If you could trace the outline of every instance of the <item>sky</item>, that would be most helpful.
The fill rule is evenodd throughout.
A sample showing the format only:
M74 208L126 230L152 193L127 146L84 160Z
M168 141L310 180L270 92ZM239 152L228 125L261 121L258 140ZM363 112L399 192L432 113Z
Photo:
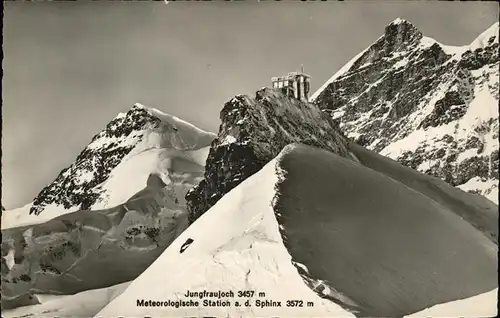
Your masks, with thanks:
M96 133L120 112L126 112L136 101L189 121L202 129L218 132L219 113L224 103L237 94L252 94L261 87L270 86L270 78L300 69L303 63L305 72L311 75L311 93L355 55L375 41L390 22L399 17L410 21L426 35L448 45L465 45L498 20L499 10L495 2L391 1L309 2L294 1L180 2L87 2L4 2L2 110L2 205L9 209L29 203L43 187L53 181L60 171L71 163Z

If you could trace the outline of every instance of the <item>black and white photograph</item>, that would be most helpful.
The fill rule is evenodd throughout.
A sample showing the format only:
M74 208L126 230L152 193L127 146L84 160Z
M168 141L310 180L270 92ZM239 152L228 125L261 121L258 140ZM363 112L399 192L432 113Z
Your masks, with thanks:
M187 1L40 1L3 1L1 183L1 317L6 318L278 317L401 318L497 317L498 313L499 61L499 8L497 1L303 1L295 0Z

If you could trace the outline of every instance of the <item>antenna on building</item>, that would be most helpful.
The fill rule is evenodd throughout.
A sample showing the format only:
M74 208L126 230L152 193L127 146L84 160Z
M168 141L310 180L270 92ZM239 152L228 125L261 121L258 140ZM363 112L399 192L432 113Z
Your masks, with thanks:
M303 63L302 65L301 63L301 73L304 73Z

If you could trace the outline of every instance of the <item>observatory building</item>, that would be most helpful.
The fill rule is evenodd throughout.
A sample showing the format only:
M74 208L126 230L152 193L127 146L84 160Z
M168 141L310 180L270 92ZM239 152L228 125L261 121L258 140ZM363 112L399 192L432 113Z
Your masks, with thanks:
M292 96L302 101L308 101L309 96L310 82L310 76L304 73L302 67L300 72L291 72L287 74L289 75L278 77L274 77L271 79L273 88L280 88L284 90L288 96Z

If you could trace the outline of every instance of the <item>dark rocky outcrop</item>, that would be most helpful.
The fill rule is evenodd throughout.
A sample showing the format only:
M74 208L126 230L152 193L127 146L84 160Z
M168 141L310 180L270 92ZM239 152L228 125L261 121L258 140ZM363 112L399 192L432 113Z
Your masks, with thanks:
M235 97L225 104L220 114L221 123L217 138L212 142L210 151L206 162L204 179L196 186L187 193L186 198L191 223L217 202L221 197L264 166L268 162L274 158L285 146L291 143L300 143L325 149L347 158L346 140L338 131L333 120L314 105L289 97L279 90L265 88L256 92L255 98L241 95Z

